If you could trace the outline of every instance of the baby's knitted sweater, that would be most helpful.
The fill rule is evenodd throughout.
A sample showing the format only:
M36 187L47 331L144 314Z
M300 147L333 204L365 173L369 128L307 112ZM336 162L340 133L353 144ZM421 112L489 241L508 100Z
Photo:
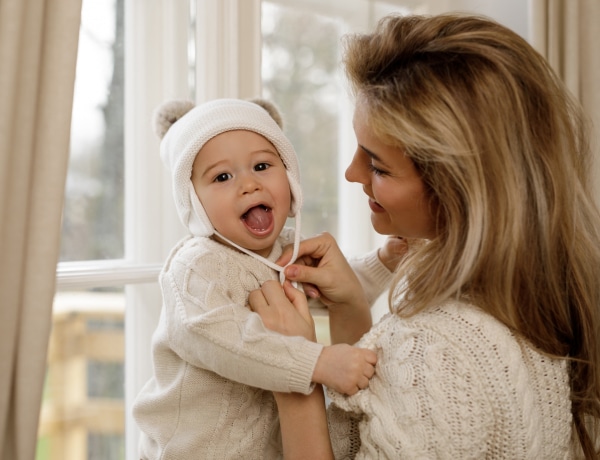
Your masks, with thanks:
M247 308L248 292L259 288L267 280L278 280L278 273L258 260L208 238L187 237L172 250L160 275L163 303L159 324L153 336L154 377L143 387L134 404L133 414L141 430L140 455L142 459L180 460L185 459L271 459L282 458L278 414L272 391L308 393L312 390L311 377L322 346L299 337L286 337L266 329L258 315ZM373 253L358 262L357 271L362 283L371 285L372 295L382 292L391 276ZM293 242L293 230L285 228L268 258L274 262L281 254L283 246Z
M513 334L497 320L474 306L458 302L446 304L406 319L394 314L388 314L356 345L376 350L378 354L376 373L367 389L348 397L329 391L332 402L328 412L332 441L337 459L511 459L571 459L571 404L566 361L550 358L538 352L524 339Z

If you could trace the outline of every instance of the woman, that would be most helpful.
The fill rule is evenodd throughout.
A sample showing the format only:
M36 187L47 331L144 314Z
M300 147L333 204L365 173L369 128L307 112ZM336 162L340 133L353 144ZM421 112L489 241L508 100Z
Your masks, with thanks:
M327 428L322 392L317 389L311 396L277 394L286 458L332 458L332 446L337 458L598 458L595 447L597 420L600 413L599 343L600 339L600 219L591 194L588 175L590 156L580 112L546 62L519 36L491 20L473 16L445 15L430 17L386 17L372 34L349 36L344 64L356 98L354 125L358 146L345 177L362 185L369 202L373 227L380 233L402 237L409 243L390 293L390 313L371 329L367 321L352 321L370 308L334 240L326 234L303 242L299 251L306 266L292 265L285 270L288 279L305 283L307 293L320 296L329 305L332 341L352 343L368 330L357 345L378 351L376 373L365 389L348 398L330 391ZM302 298L287 285L284 292L273 282L252 293L250 306L261 315L267 326L285 333L311 336L311 320Z

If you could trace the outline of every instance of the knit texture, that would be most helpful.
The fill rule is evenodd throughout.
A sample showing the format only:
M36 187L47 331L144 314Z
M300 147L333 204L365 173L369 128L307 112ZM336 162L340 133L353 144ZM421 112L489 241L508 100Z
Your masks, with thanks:
M298 337L286 337L265 329L259 316L246 307L249 292L260 287L267 280L278 279L277 273L256 259L207 238L188 237L174 248L160 276L163 298L163 307L158 327L153 337L154 377L145 385L134 404L133 413L142 432L140 456L144 459L264 459L281 458L278 416L272 391L310 393L311 377L322 346ZM288 244L294 233L285 228L269 259L277 260L283 244Z
M363 255L351 258L349 262L358 278L367 298L367 301L372 305L389 286L393 275L380 260L378 256L378 248Z
M376 373L367 389L349 397L328 390L332 402L328 411L332 441L337 459L355 458L362 459L568 459L573 457L571 446L571 413L569 382L565 360L552 359L538 352L525 340L512 334L505 326L478 308L462 303L450 303L405 319L389 313L356 345L376 350L378 354Z
M264 108L252 102L236 99L217 99L200 105L192 109L179 119L169 128L161 142L160 151L161 159L172 175L173 194L177 211L182 223L195 236L211 236L214 232L214 228L193 189L191 178L192 169L195 158L204 144L217 135L231 130L248 130L262 135L273 144L285 165L292 196L292 202L289 216L294 217L299 211L302 205L302 194L298 161L294 148L274 119Z
M252 257L207 238L187 237L172 250L160 276L163 298L163 307L152 345L154 376L143 388L134 403L133 414L142 432L139 458L168 460L195 459L231 459L264 460L277 459L282 457L278 414L272 391L308 393L312 390L312 373L323 346L298 337L286 337L265 329L259 316L246 307L249 292L260 287L267 280L278 280L277 272ZM391 275L373 252L353 263L361 282L370 284L375 298L378 285L381 293L390 281ZM294 240L293 230L285 228L268 259L274 261L281 255L282 247Z

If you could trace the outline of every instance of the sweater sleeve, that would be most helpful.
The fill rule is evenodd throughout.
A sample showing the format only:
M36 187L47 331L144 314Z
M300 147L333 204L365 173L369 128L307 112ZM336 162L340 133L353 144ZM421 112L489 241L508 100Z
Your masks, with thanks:
M249 310L234 290L260 287L257 281L248 278L241 269L237 274L234 264L217 264L218 256L209 253L203 263L191 264L173 260L161 276L164 302L166 328L170 348L183 360L197 367L209 370L227 379L255 387L273 391L309 393L312 389L312 373L323 346L300 337L287 337L265 328L259 315ZM234 278L236 283L229 283L224 277Z
M389 287L393 274L380 260L378 256L378 250L376 249L365 254L359 257L350 258L349 262L366 294L368 302L372 305L383 292Z

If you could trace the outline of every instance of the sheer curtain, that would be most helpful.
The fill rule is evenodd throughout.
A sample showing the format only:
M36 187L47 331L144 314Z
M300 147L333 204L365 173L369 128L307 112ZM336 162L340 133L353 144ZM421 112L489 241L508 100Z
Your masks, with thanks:
M593 175L596 179L595 199L600 203L600 54L598 47L600 40L600 0L531 0L531 42L547 59L582 105L593 124L592 139L592 148L596 154Z
M62 205L69 147L71 111L74 83L81 0L1 0L0 5L0 126L0 445L0 457L5 460L32 460L35 456L38 420L46 367L46 356L55 283L55 271L58 258Z

